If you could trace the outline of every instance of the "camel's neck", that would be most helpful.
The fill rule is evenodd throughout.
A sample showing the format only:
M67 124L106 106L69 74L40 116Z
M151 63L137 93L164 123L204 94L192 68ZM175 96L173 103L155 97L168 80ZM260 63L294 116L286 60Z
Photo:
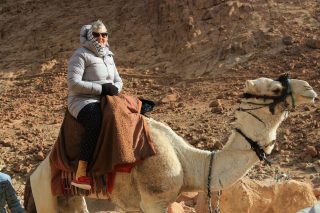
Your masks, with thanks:
M212 170L212 182L211 186L212 190L219 190L230 186L245 175L248 171L259 159L255 151L252 150L250 144L245 137L236 131L233 131L223 150L216 154L214 158ZM249 114L245 112L237 112L236 114L237 122L235 123L235 127L241 130L245 136L258 143L260 147L265 146L269 154L274 146L269 144L276 139L276 131L279 126L285 117L285 113L271 114L269 113L268 109L261 109Z
M184 184L182 190L183 191L199 191L203 190L204 183L205 183L207 178L207 174L206 170L207 170L209 166L208 163L208 159L210 155L210 151L200 150L190 146L186 145L181 149L181 147L179 151L177 154L183 168L184 174ZM183 150L182 152L180 151Z
M218 190L230 186L243 176L244 176L249 169L259 160L255 152L250 149L250 145L238 134L233 133L230 138L238 143L238 147L242 145L242 149L230 149L226 148L222 150L215 153L213 157L213 160L211 176L212 177L211 184L211 190ZM184 171L184 186L183 191L207 191L207 188L210 159L210 152L196 149L191 147L188 151L188 153L180 155L181 160L183 161Z
M211 174L212 178L211 186L211 190L215 191L226 188L230 186L245 175L252 166L259 161L257 154L251 148L250 144L237 132L233 132L229 138L228 145L222 150L216 153L213 160L212 170ZM209 169L207 169L206 176L208 173ZM233 144L237 144L234 147Z
M214 156L211 177L212 175L211 190L217 190L222 189L230 186L245 175L248 171L259 159L256 153L251 148L249 142L239 133L234 130L223 150L217 152ZM237 117L238 119L236 124L235 122L235 127L241 129L246 136L257 142L261 145L268 145L272 141L276 139L276 131L280 124L284 118L284 114L264 116L264 118L260 113L261 120L256 120L250 115L246 115L245 112L240 112ZM193 191L201 190L206 191L207 187L209 168L210 152L206 151L201 151L194 148L189 148L189 153L180 156L183 160L185 176L185 186L186 190ZM249 125L242 125L240 124L251 124ZM272 149L271 145L270 152Z

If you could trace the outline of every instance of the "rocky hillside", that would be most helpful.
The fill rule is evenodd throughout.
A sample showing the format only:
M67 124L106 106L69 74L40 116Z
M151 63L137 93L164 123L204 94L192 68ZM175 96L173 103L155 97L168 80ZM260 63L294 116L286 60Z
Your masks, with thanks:
M320 7L316 0L296 1L283 0L279 1L265 0L247 1L201 0L197 1L185 0L176 1L168 0L138 0L134 1L116 0L77 1L57 0L48 1L36 0L23 0L17 1L1 0L0 9L0 43L1 70L9 70L22 69L34 72L43 70L41 65L49 60L55 59L59 61L68 58L79 43L79 30L81 26L97 19L102 19L106 24L111 34L110 41L112 49L116 54L117 65L142 70L155 68L188 77L192 77L205 74L212 75L240 65L261 56L277 54L288 45L303 47L307 41L319 35L320 25L319 21ZM319 47L319 39L316 44L310 44Z

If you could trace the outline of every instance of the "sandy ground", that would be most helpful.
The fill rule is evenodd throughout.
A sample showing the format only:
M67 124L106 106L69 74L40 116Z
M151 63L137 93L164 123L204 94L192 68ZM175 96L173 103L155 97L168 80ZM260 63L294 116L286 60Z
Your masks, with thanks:
M190 80L183 80L177 77L161 74L157 71L150 71L144 74L136 74L134 70L120 69L125 85L124 93L153 100L158 104L153 112L148 115L168 124L191 144L201 149L208 149L213 150L222 148L232 127L231 123L234 119L234 110L237 105L245 80L257 78L258 74L243 70L237 77L231 72L211 78L202 78ZM66 86L64 81L66 72L64 64L58 64L54 69L39 75L32 75L25 73L19 75L15 74L11 76L7 73L1 75L1 85L2 93L1 100L2 106L0 112L2 119L0 147L1 154L0 169L10 174L14 179L14 186L22 197L26 177L29 171L35 167L48 153L56 139L66 108ZM249 177L260 180L269 179L287 178L312 182L316 188L320 186L319 168L320 164L319 155L312 157L307 150L307 145L319 149L319 124L320 111L318 103L312 106L303 106L291 112L289 117L279 129L276 148L269 158L274 162L271 167L259 163L248 173ZM306 80L319 92L319 78L318 73L307 75L298 78ZM221 107L212 107L213 103L218 102ZM267 77L275 77L278 75L274 74ZM298 74L291 74L298 77Z

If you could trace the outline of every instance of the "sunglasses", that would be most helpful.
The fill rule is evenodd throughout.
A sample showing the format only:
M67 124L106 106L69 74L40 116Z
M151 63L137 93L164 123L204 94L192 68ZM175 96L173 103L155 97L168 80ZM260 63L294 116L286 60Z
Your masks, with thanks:
M92 35L97 38L97 37L101 36L100 35L104 38L108 36L108 35L107 31L106 33L102 33L92 32Z

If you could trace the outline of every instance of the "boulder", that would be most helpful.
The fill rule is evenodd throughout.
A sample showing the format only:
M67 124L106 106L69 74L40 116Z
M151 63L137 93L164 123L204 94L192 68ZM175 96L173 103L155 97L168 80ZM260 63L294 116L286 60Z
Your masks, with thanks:
M313 192L310 184L292 180L280 182L268 181L261 181L251 180L247 178L243 178L228 189L222 191L222 194L220 204L220 210L224 213L235 213L233 212L242 213L289 213L296 212L304 208L312 206L317 202L317 200ZM201 192L198 196L197 203L195 208L197 213L208 213L207 197L205 192ZM212 208L216 207L216 194L215 191L212 195Z
M183 206L179 203L175 202L173 203L169 206L168 213L184 213L184 211Z

